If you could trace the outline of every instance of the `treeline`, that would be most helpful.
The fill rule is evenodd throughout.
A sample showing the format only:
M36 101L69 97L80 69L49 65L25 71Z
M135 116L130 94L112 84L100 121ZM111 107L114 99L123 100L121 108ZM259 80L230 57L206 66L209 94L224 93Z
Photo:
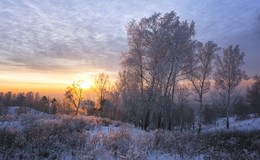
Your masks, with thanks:
M50 98L46 96L41 96L37 91L36 93L32 92L31 91L26 93L22 92L18 93L13 93L10 91L8 92L0 92L0 115L3 115L7 113L7 107L12 106L18 106L20 107L18 111L20 113L25 113L27 112L32 108L39 111L47 113L56 114L57 110L56 106L57 102L57 101L55 98L51 99Z

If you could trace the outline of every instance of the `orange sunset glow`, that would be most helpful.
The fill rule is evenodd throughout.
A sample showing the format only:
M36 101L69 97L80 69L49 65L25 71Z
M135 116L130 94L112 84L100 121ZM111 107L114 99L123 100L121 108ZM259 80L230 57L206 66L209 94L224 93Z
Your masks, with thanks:
M260 7L260 0L0 0L0 160L75 160L79 159L104 160L173 160L192 159L196 160L213 159L235 160L246 159L260 159Z
M11 91L15 93L22 92L30 92L28 91L38 92L44 95L47 95L53 97L62 97L65 91L66 87L75 81L82 80L83 80L83 83L81 87L85 90L88 90L94 83L94 81L96 77L101 71L94 72L80 73L69 71L62 73L62 71L55 72L41 71L36 71L25 69L26 70L17 68L16 70L11 72L9 71L0 71L1 73L0 77L1 79L1 91L6 92ZM116 73L108 72L110 76L110 80L114 82L116 75Z
M135 5L126 2L119 4L115 2L111 3L103 1L100 5L88 2L79 2L71 3L67 8L65 4L58 2L39 2L27 1L19 3L1 2L0 29L0 88L2 92L12 91L15 92L26 92L30 91L39 92L45 95L54 96L62 96L67 86L73 82L79 80L85 81L83 88L88 89L94 82L96 76L100 73L105 73L109 75L110 81L116 81L120 67L122 52L128 51L127 32L126 25L133 19L138 19L149 16L155 12L165 13L175 9L180 17L189 21L194 20L196 23L196 33L195 38L203 42L208 40L212 40L224 47L230 44L240 44L240 49L246 53L244 67L250 76L257 74L259 66L258 59L260 58L258 52L260 49L258 44L259 40L258 32L259 24L259 17L252 12L242 12L248 15L248 22L242 22L247 20L242 18L243 21L234 21L232 15L218 16L217 13L227 14L224 12L220 12L208 10L203 4L196 6L186 3L175 5L175 1L166 3L134 2ZM203 14L199 12L193 12L190 14L184 10L190 7L196 7L200 10L206 10L209 14ZM235 15L241 15L236 13L240 11L235 8L229 8L233 10ZM213 19L217 25L208 26L207 24L211 24ZM149 6L147 9L140 6ZM214 10L221 10L221 7ZM253 4L248 6L253 8ZM133 6L137 7L133 11ZM222 30L222 32L214 32Z

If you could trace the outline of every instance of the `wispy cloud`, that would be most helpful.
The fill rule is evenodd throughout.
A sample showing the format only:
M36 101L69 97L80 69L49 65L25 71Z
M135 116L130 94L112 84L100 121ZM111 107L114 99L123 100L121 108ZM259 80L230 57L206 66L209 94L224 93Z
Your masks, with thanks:
M51 70L55 71L68 70L74 70L81 68L84 70L98 69L116 72L119 68L119 61L121 52L127 50L126 32L125 27L130 20L134 19L139 20L140 18L149 16L155 12L160 12L164 13L172 10L176 11L182 20L196 21L197 34L196 38L203 41L212 40L225 47L229 42L240 43L250 43L257 40L255 32L259 33L259 19L256 24L256 15L259 15L260 8L260 4L258 0L244 1L213 1L209 0L201 2L190 0L184 2L179 0L171 1L141 1L137 0L129 1L121 1L117 0L107 1L103 0L99 1L93 1L77 0L73 1L65 0L60 0L54 1L48 0L44 1L28 0L4 0L0 2L0 57L1 69L6 69L14 66L19 67L23 67L35 70ZM233 38L242 35L248 35L247 41L236 40ZM259 46L254 46L255 50L260 50ZM253 52L248 56L257 54ZM248 48L251 45L243 45ZM254 51L249 49L244 50Z

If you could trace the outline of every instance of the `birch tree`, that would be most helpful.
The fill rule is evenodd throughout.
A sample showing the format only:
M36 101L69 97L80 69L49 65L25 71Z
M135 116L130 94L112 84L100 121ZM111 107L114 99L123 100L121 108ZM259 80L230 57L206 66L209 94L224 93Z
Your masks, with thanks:
M241 68L244 63L244 52L240 52L239 46L238 45L234 46L234 48L231 44L229 47L223 49L224 54L223 54L222 58L221 56L217 56L215 64L216 66L216 70L214 74L215 86L216 89L220 90L220 91L223 95L223 101L224 105L226 108L226 127L228 130L230 126L229 121L230 108L232 104L233 96L236 87L238 86L242 79L246 78L246 76L245 72Z
M157 13L147 18L143 18L138 22L134 20L130 22L127 28L129 50L123 54L122 63L123 70L129 75L128 77L135 80L137 88L135 95L139 95L135 100L142 110L140 115L143 119L140 120L145 129L148 125L153 126L157 126L157 122L149 123L157 119L163 123L159 126L170 130L172 113L172 108L174 105L174 98L175 86L182 76L182 71L187 65L187 59L190 58L193 48L193 40L191 39L194 35L194 22L188 23L187 21L181 22L175 12L171 12L164 15Z
M189 63L191 64L189 69L188 70L187 77L190 81L195 94L195 100L199 102L200 105L199 110L198 129L198 133L202 132L201 131L202 118L203 100L203 96L210 91L210 76L212 73L212 62L215 56L215 52L217 51L217 44L211 41L210 41L205 44L199 42L197 45L197 48L193 58L191 62Z

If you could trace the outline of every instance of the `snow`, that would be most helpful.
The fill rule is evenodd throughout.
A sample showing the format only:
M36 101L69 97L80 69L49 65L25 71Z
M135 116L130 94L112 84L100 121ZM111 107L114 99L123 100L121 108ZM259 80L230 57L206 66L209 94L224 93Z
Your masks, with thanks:
M7 110L7 114L13 115L17 115L19 113L19 109L21 109L21 107L19 106L9 106ZM36 110L32 108L28 107L24 107L25 112L28 114L40 114L41 115L46 114L46 113L39 111Z
M247 131L256 130L260 130L260 118L256 118L252 117L249 119L241 120L237 120L236 117L231 117L229 118L230 124L230 129L228 130L235 131ZM226 118L221 118L217 120L216 125L204 125L203 128L204 133L205 131L210 131L208 132L218 131L222 131L226 130Z
M70 123L67 125L78 125L79 121L87 122L88 124L83 131L83 135L87 136L87 144L91 152L93 155L84 155L85 151L76 151L71 148L66 148L59 156L59 158L68 160L77 159L80 157L89 157L86 159L92 159L95 154L94 159L103 159L105 156L108 159L116 159L114 153L111 149L115 145L118 147L127 147L128 151L127 154L130 154L130 157L140 157L136 159L143 159L142 156L150 160L187 159L201 160L208 157L200 153L194 153L189 154L190 149L194 149L189 145L181 144L184 150L183 154L178 153L178 149L170 148L169 152L159 148L154 147L154 141L157 131L153 131L147 132L138 128L135 128L133 125L121 122L104 119L92 116L73 117L71 116L51 116L32 109L26 114L17 115L18 106L8 107L8 115L3 118L0 118L0 128L8 128L23 129L25 124L32 122L38 124L45 124L55 126L59 125L62 123ZM260 118L251 117L250 119L242 120L236 120L236 117L230 117L230 131L243 131L260 130ZM203 125L203 133L208 133L218 131L226 131L225 124L226 126L226 118L221 118L217 120L216 125ZM185 134L193 134L188 131L185 133L177 134L173 136L169 136L172 132L162 132L162 135L167 137L165 139L167 143L167 138L174 138L178 139L178 136L185 136ZM118 159L132 159L122 153L122 155L118 150ZM259 143L259 139L254 142Z
M12 115L16 115L19 108L19 106L11 106L9 107L8 108L7 113Z

